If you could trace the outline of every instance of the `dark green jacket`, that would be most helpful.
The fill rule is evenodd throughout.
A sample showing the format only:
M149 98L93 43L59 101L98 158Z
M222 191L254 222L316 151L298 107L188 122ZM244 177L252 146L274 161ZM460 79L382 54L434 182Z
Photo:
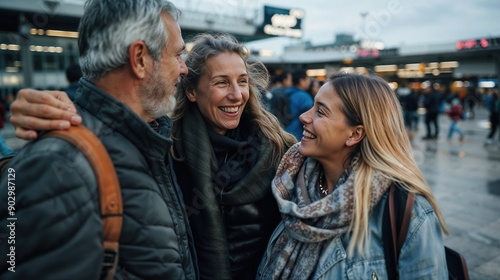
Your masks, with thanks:
M28 144L9 164L15 171L15 245L7 244L7 236L10 232L6 225L7 211L7 170L2 174L0 198L2 202L0 210L0 279L98 279L103 261L103 251L102 242L103 230L98 208L98 195L95 177L87 160L77 148L62 140L53 138L46 138ZM85 80L81 80L82 93L76 99L77 108L87 126L102 139L115 166L121 187L124 206L124 218L120 241L119 267L114 279L198 279L191 239L180 190L172 176L172 170L169 158L171 121L167 118L158 119L159 131L154 130L124 105ZM6 254L10 246L15 246L15 274L7 270L10 266Z

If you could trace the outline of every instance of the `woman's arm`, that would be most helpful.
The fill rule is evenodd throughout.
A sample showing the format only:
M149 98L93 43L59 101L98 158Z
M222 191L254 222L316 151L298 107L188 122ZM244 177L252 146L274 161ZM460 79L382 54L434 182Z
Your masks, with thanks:
M27 140L37 139L37 130L50 130L67 129L72 125L79 125L82 121L80 116L77 115L75 106L68 97L65 92L59 91L40 91L32 89L21 89L15 100L11 105L11 116L10 121L15 127L15 131L16 137Z

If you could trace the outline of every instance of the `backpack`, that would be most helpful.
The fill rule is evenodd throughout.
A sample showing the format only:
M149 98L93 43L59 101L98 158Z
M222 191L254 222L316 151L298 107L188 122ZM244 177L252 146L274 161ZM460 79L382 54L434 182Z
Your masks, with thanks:
M67 130L50 131L42 135L41 138L45 138L49 137L62 139L72 144L81 150L90 163L96 176L98 182L100 213L104 229L103 247L104 253L103 264L101 272L101 279L109 280L113 279L118 261L119 239L121 233L123 217L123 207L120 186L113 163L100 139L91 131L83 125L78 126L72 126ZM0 172L2 173L14 155L10 155L0 159Z
M270 109L271 113L276 116L282 126L285 127L289 125L294 118L294 117L291 113L291 104L290 97L296 92L294 91L288 94L287 94L285 88L280 87L272 90L271 92L272 94Z
M460 120L464 119L464 111L462 105L458 104L453 104L449 110L447 111L446 112L451 119L454 120Z
M393 280L399 278L397 268L398 261L400 252L405 241L409 226L411 213L415 197L415 193L410 193L393 183L389 189L389 196L386 203L384 213L382 225L383 229L382 232L384 248L384 252L388 279ZM468 268L465 259L461 254L446 246L444 246L449 279L464 280L469 280Z

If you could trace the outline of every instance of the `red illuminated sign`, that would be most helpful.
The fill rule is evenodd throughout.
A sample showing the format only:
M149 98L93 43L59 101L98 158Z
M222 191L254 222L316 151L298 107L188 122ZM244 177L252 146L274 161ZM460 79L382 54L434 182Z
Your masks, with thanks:
M378 57L380 54L379 50L375 49L374 50L370 50L360 49L361 50L357 50L357 56L360 57Z
M483 38L484 39L480 39L480 43L481 47L486 48L489 46L488 40Z
M487 48L489 47L489 43L488 39L484 38L480 39L474 39L457 41L456 44L456 48L457 50L461 50L478 49Z

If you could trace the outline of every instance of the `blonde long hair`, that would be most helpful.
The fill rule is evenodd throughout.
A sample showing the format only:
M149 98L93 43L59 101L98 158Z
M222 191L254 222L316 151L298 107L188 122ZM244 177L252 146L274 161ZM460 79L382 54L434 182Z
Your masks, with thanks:
M333 87L335 92L343 102L342 110L346 117L347 123L352 126L363 125L365 129L366 135L356 148L349 156L348 161L357 153L360 157L359 167L354 178L354 217L351 225L352 237L349 246L350 253L357 245L360 252L367 243L369 211L372 181L375 171L379 171L384 176L398 183L409 192L422 195L429 201L433 208L443 231L448 234L443 215L440 210L437 202L416 162L413 157L411 145L405 129L401 107L394 92L384 80L375 76L367 76L356 74L336 74L330 78L330 83Z
M264 109L261 100L261 91L267 90L269 79L269 74L262 63L253 59L249 59L249 51L232 36L228 34L222 34L214 35L206 33L198 35L193 39L193 46L185 61L189 71L177 88L176 97L176 105L171 116L174 122L173 133L173 137L180 137L177 132L179 128L179 120L185 115L189 107L198 105L189 101L186 95L186 91L197 87L201 77L204 73L206 60L211 57L223 53L235 53L239 55L245 63L249 77L249 88L250 92L249 99L245 108L245 113L251 116L252 121L256 124L265 137L270 141L273 146L273 165L277 166L281 158L288 148L296 142L295 138L281 127L277 119L270 113ZM172 155L177 160L182 160L182 155Z

